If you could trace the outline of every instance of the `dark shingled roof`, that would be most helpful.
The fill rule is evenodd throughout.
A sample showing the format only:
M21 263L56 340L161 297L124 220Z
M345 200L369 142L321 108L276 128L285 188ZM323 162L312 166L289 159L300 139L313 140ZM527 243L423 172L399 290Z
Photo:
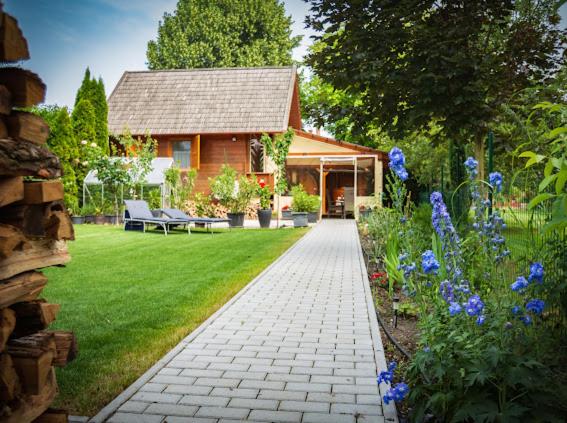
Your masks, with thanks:
M109 131L114 134L120 134L126 126L134 134L174 134L279 132L287 130L293 92L296 81L296 66L287 67L235 68L125 72L112 93L108 101L109 111L108 119Z

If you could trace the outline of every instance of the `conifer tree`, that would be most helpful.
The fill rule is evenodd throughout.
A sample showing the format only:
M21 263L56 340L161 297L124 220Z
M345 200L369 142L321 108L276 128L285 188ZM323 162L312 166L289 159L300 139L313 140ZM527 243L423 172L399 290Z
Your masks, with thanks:
M78 187L82 187L83 181L88 169L88 165L86 157L87 145L96 142L95 120L96 122L95 110L90 101L85 99L80 99L74 109L72 115L72 124L73 130L79 149L78 158L79 160L75 167L76 178Z
M108 132L107 115L108 117L108 108L104 86L104 84L101 77L97 81L93 76L92 78L90 70L87 66L83 80L80 87L77 92L75 102L75 108L81 100L88 100L94 108L95 119L94 128L96 136L94 140L107 155L109 153Z

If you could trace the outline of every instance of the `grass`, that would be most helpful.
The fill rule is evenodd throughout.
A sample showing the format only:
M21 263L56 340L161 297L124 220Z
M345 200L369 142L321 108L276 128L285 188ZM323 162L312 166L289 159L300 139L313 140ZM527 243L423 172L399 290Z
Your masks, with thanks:
M78 338L79 356L65 368L57 371L60 389L57 405L68 408L73 414L93 415L136 379L182 339L225 303L304 234L306 230L293 229L277 230L234 230L212 235L204 233L175 233L165 237L159 233L126 232L116 227L88 225L76 226L76 241L69 244L72 261L64 268L52 268L44 270L50 281L43 294L50 302L61 304L62 308L52 328L73 330Z

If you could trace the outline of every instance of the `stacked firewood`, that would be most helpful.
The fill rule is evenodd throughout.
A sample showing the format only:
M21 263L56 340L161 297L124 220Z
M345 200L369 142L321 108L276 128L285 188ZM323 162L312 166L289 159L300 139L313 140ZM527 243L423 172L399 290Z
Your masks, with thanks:
M74 239L73 225L63 203L63 186L58 179L61 175L60 161L45 146L49 131L48 125L39 116L20 110L44 102L45 86L38 76L31 72L17 67L11 67L6 63L29 59L27 43L14 18L3 12L0 3L0 60L4 65L0 69L0 422L67 422L67 412L49 408L57 392L54 368L65 366L77 353L75 338L72 332L46 330L56 317L60 306L38 298L48 279L36 269L63 264L70 260L65 241Z
M213 217L226 218L229 211L228 208L218 203L207 203L205 207L201 204L201 208L198 203L194 200L187 200L183 206L183 211L190 216L195 217L199 217L199 210L205 208L207 211L207 217ZM244 213L246 219L257 219L257 212L259 208L259 201L255 200L247 207Z

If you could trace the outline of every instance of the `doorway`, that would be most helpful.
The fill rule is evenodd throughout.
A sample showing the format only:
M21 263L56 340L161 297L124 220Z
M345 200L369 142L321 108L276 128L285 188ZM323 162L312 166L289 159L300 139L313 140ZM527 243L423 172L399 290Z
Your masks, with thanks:
M339 218L354 217L356 176L355 167L355 159L351 157L339 158L331 158L321 157L321 184L322 188L321 192L322 214L325 217L332 217Z

